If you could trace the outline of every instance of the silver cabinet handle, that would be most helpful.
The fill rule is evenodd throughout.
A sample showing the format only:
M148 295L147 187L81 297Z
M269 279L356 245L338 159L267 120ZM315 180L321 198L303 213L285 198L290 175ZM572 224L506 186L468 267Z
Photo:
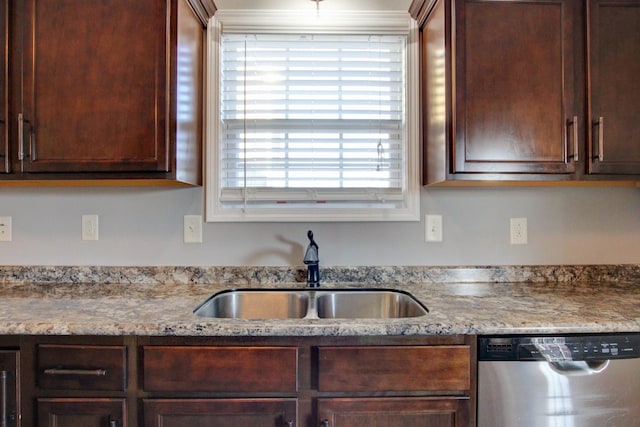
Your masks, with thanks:
M573 118L567 120L567 130L571 125L573 128L573 153L567 156L568 158L572 158L575 163L579 160L578 130L578 116L573 116ZM568 142L567 145L568 147Z
M593 156L601 162L604 161L604 119L601 115L598 120L593 122L594 126L598 126L598 151L597 156Z
M25 130L25 123L30 124L30 133L29 152L29 156L35 157L35 135L33 126L29 120L25 118L23 113L18 113L18 160L23 161L25 157L25 138L24 134Z
M0 392L1 396L0 405L0 427L8 427L8 398L7 394L8 390L8 371L0 371Z
M74 375L97 376L107 376L107 369L74 369L54 368L44 369L44 374L51 375Z
M325 419L320 422L320 427L330 427L330 424L328 419Z
M18 116L18 160L22 161L23 159L24 161L24 118L23 113L19 113Z
M293 420L287 420L289 421L285 421L284 427L293 427L294 423L293 425Z

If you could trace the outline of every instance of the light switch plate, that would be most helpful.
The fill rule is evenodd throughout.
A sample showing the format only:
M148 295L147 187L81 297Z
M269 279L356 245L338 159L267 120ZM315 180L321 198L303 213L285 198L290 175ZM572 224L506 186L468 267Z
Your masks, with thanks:
M8 242L12 240L12 216L2 216L0 219L0 241Z
M91 240L95 241L99 239L99 234L98 215L82 215L82 240Z
M202 215L184 215L184 221L183 226L184 234L183 238L185 243L202 243Z
M425 238L426 242L443 242L443 220L442 215L435 215L429 214L425 216Z

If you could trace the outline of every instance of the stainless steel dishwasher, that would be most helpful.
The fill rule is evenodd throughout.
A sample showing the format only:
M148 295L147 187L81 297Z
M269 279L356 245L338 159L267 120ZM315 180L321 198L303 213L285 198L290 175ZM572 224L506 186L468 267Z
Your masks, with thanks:
M640 426L640 334L612 334L608 335L527 336L506 336L480 337L478 343L478 427L629 427Z

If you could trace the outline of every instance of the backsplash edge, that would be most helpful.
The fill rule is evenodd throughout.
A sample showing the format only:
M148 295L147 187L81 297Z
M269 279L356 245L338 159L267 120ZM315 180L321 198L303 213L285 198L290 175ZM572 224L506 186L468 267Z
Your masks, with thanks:
M479 282L502 283L535 283L554 282L558 283L589 282L640 282L640 264L617 264L613 265L541 265L461 266L321 266L321 283L332 284L385 285L423 283L464 283ZM53 284L57 283L112 284L214 284L241 286L279 284L304 285L306 278L306 266L283 267L265 266L213 266L209 267L195 266L0 266L0 283L32 283Z

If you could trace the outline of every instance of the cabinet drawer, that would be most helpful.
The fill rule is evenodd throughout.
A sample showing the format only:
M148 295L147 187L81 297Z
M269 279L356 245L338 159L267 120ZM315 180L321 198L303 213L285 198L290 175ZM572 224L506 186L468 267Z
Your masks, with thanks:
M126 390L126 346L94 346L72 345L47 345L43 344L37 346L37 381L39 386L45 389L90 390L122 391Z
M318 384L320 391L365 392L405 391L412 392L424 391L433 392L468 392L470 388L470 346L374 346L372 347L319 347L318 352L319 359Z
M297 392L297 347L222 347L200 346L144 346L143 351L143 361L144 387L145 391L190 391L233 392Z

